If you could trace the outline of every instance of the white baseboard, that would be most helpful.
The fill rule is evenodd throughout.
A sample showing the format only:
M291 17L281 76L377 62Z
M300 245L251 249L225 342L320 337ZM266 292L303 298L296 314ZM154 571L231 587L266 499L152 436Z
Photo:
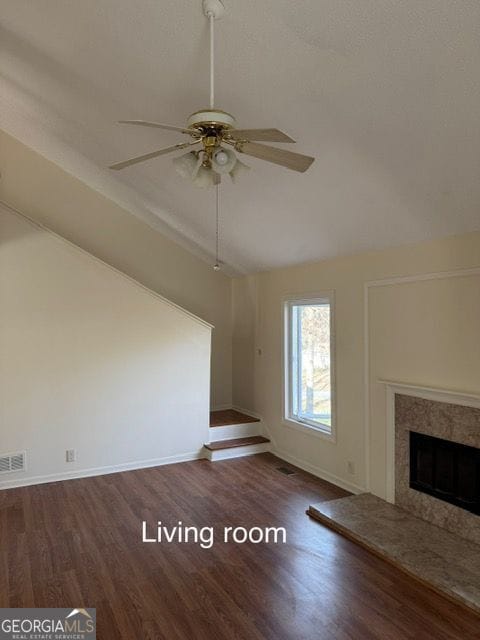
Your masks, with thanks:
M295 457L284 451L274 448L270 451L277 457L298 467L312 474L341 488L354 494L364 493L366 489L354 483L345 480L310 463Z
M232 409L261 420L263 435L269 438L271 445L270 452L280 458L316 476L352 493L357 494L364 493L366 489L352 482L346 481L341 478L303 460L297 458L277 448L275 440L270 430L260 414L258 414L253 411L232 404Z
M262 420L262 417L258 414L248 409L245 409L241 407L234 405L232 405L232 409L239 412L249 416L252 417Z
M247 415L257 418L261 420L263 435L269 438L271 445L270 451L279 458L296 466L312 474L341 488L354 494L364 493L366 489L352 482L347 481L308 462L295 457L284 451L277 448L276 443L271 431L263 420L262 416L250 410L234 405L231 408Z
M210 408L211 411L234 410L245 414L246 415L256 418L261 419L260 415L252 411L233 404L225 404L221 405L216 405Z
M197 452L193 452L160 458L141 461L137 461L95 468L89 468L82 470L22 478L18 477L14 479L0 481L0 490L68 480L109 474L140 469L167 465L182 462L197 460L205 457L203 450Z

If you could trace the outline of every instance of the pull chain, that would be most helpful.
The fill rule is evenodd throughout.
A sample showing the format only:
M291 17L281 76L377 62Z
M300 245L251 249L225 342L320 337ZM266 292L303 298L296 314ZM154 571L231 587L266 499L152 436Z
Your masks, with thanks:
M215 251L215 263L213 267L215 271L220 271L219 254L219 187L218 183L215 187L216 193L216 228Z

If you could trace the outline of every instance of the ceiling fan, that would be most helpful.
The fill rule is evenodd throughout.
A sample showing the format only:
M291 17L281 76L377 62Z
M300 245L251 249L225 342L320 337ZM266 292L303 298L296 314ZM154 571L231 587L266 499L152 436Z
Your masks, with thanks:
M220 183L222 175L229 174L234 182L239 175L249 168L238 159L235 152L247 155L279 165L298 172L305 172L313 162L315 158L264 144L259 142L278 143L294 143L295 141L283 132L275 128L255 129L236 129L235 118L230 114L214 107L214 21L224 14L224 6L221 0L203 0L203 10L210 23L210 105L208 109L202 109L189 116L185 127L175 126L141 120L120 120L121 124L156 128L173 131L189 136L190 140L113 164L108 168L118 170L164 155L183 149L190 149L187 153L173 160L176 169L183 176L192 180L195 185L202 187L216 186Z

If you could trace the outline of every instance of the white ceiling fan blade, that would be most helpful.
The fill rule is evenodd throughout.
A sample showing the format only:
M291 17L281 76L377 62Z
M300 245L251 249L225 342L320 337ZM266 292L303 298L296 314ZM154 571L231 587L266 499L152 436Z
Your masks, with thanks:
M180 127L159 123L152 122L141 120L122 120L117 122L120 124L127 124L147 127L158 128L166 130L176 131L182 133L191 134L195 133L194 131Z
M263 160L271 162L299 172L305 172L313 162L314 158L300 154L260 144L250 142L246 142L234 147L240 152L257 158Z
M135 157L109 166L109 169L120 170L126 167L149 160L156 157L173 152L174 151L192 146L191 142L179 144L159 150Z
M269 128L265 129L237 129L229 130L228 133L231 138L235 140L260 141L267 142L295 143L295 140L294 140L280 130L273 128Z

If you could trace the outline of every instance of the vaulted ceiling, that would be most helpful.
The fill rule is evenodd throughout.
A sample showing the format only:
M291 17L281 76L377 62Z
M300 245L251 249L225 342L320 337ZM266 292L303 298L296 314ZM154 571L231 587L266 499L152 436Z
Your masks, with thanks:
M221 255L233 271L250 272L480 229L480 4L474 0L225 0L227 15L217 24L216 105L234 114L240 127L279 127L298 141L292 149L317 157L307 174L298 174L253 158L247 161L253 169L234 185L225 179L221 189ZM214 249L214 192L197 189L177 175L168 156L113 174L105 168L109 163L178 142L178 134L159 130L122 127L115 120L140 118L182 125L190 113L208 104L208 28L198 0L2 0L0 15L0 126L207 259Z

